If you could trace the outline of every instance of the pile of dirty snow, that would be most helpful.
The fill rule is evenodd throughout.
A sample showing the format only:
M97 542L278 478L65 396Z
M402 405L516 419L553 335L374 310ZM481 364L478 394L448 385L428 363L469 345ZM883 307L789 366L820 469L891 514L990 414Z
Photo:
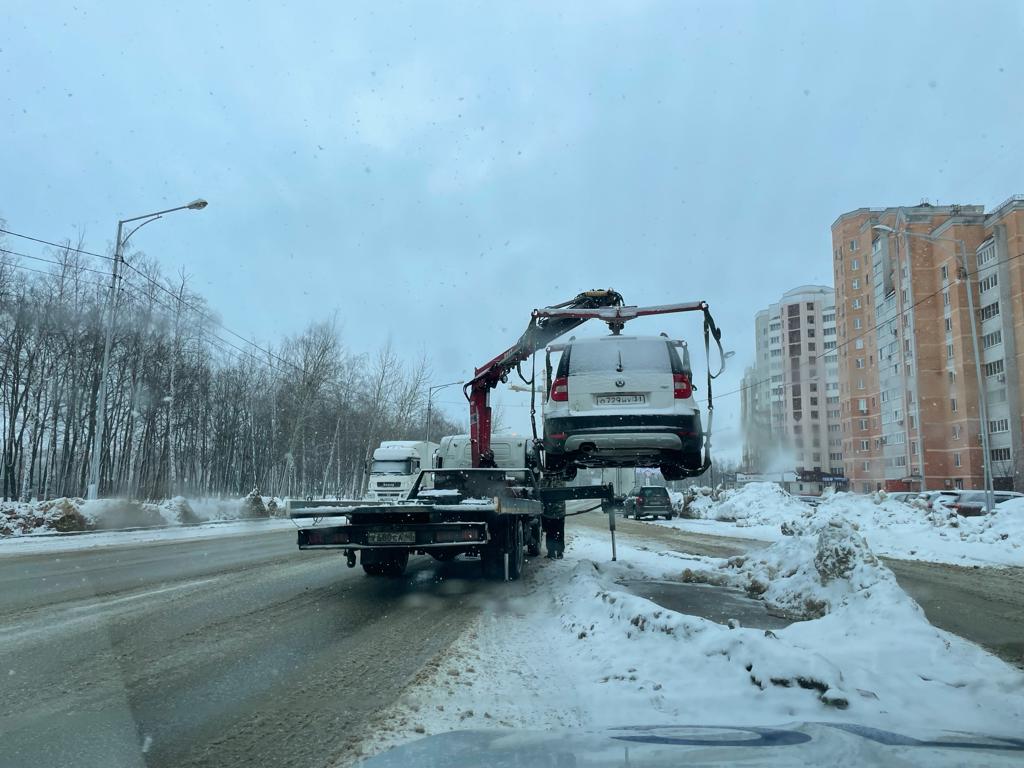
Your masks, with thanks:
M848 521L835 517L827 521L807 526L797 535L790 535L769 547L720 562L717 568L687 569L683 571L683 581L711 583L741 588L750 596L762 599L774 609L801 618L817 618L850 601L875 597L882 591L903 596L892 574L871 551L866 541Z
M181 496L155 503L116 498L87 501L80 498L61 498L53 500L26 502L0 502L0 536L16 536L93 531L106 531L130 528L151 528L196 525L207 522L273 517L281 515L284 509L283 503L273 498L250 494L247 498L208 499L188 499Z
M1016 736L1024 722L1024 674L971 643L931 626L918 606L900 589L850 525L842 522L781 541L772 551L740 563L644 550L620 538L618 562L608 562L608 542L596 533L573 533L565 560L533 564L528 578L506 588L490 609L482 611L453 646L418 675L397 704L380 713L362 750L371 754L401 742L451 730L487 728L548 729L598 728L630 724L771 725L803 721L847 722L897 731L920 738L936 738L951 730ZM808 608L808 598L824 604L809 612L819 617L764 631L674 612L625 590L619 582L641 578L664 580L673 566L678 578L683 557L693 571L702 570L736 584L764 583L763 597L780 605Z

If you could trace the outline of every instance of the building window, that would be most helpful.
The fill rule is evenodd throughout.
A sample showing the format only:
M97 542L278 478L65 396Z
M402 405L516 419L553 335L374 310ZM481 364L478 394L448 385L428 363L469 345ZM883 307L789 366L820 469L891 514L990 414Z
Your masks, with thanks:
M978 268L994 260L996 257L994 242L990 240L977 250L977 260Z
M856 317L855 319L854 317L854 329L859 330L862 328L862 321L860 317Z
M1004 361L1001 359L984 364L985 375L989 377L1004 373Z
M990 451L991 459L994 461L1002 461L1009 462L1011 459L1011 448L997 448Z
M958 478L954 480L954 487L959 490L962 490L964 487L964 482L962 478Z
M979 283L979 292L984 292L998 285L998 273L994 273L982 279Z
M859 290L860 288L860 282L858 278L854 278L851 282L851 289L854 290Z
M985 306L981 308L981 318L983 321L998 316L1000 313L999 302L997 301Z
M862 306L861 302L859 298L854 298L852 301L852 309L860 309Z
M950 407L952 412L956 412L958 410L957 406L957 402L956 398L950 398Z
M862 398L858 400L858 408L859 412L863 413L867 413L867 403L866 399Z
M856 358L855 362L855 366L856 368L861 369L865 367L864 362L865 364L864 358Z
M954 464L955 467L962 467L961 455L958 451L953 454Z
M944 306L950 306L950 295L948 290L942 292Z
M863 461L862 466L863 471L868 472L870 471L870 461Z
M829 324L830 323L834 323L836 319L835 313L833 313L823 315L823 323Z
M849 245L849 249L851 252L855 252L858 248L858 243L856 239L851 239Z
M952 331L952 321L951 317L946 317L944 320L945 329L948 333Z
M1001 330L997 330L991 333L985 334L982 338L983 346L987 349L999 344L1002 342L1002 337Z
M952 343L948 343L946 346L946 351L947 359L952 360L954 356L954 347Z
M862 379L858 379L857 389L860 390L864 390L865 388L865 384L864 379L860 378Z
M859 260L855 258L851 260L851 271L855 271L859 269Z
M989 421L989 433L1001 433L1009 431L1009 423L1008 419L999 419L995 420Z
M952 440L959 440L961 432L959 424L952 427Z
M812 302L808 302L807 301L806 306L807 311L813 311L814 309L814 303Z

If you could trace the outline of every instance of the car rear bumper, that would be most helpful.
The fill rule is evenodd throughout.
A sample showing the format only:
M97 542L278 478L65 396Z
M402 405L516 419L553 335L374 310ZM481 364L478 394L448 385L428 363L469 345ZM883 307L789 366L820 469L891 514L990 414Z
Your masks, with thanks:
M544 448L550 454L575 453L585 449L604 454L648 452L655 454L663 452L684 453L701 452L703 438L699 414L685 415L655 415L629 414L619 415L550 417L545 420Z

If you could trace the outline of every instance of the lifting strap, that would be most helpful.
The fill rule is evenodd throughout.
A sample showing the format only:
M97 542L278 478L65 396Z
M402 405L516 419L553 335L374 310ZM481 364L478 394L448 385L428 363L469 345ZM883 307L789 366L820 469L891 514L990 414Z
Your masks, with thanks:
M723 372L725 365L724 351L721 344L721 332L714 320L706 304L703 308L704 322L703 332L707 370L707 425L705 431L705 454L701 474L710 468L712 462L711 451L713 416L714 406L713 401L712 382ZM710 359L710 341L712 337L718 347L719 357L719 367L717 372L712 375Z

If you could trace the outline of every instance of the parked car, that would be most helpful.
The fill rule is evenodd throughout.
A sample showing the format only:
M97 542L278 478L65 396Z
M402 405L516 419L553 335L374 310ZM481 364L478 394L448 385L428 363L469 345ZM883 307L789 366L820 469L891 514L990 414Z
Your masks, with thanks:
M820 504L821 500L820 496L810 495L805 494L803 495L797 495L796 498L800 501L809 505L809 506L816 507Z
M623 504L625 516L631 516L638 520L647 517L662 517L667 520L676 516L668 491L664 486L639 486L632 489L625 499Z
M985 491L962 491L950 508L956 511L960 516L977 516L985 514ZM1021 498L1024 494L1007 491L993 491L993 504L998 504L1014 498Z
M961 492L957 490L934 490L922 492L916 498L925 502L930 509L935 509L938 507L943 507L947 508L955 502Z
M904 503L908 503L914 499L918 498L920 494L917 492L892 492L887 494L887 499L898 501Z
M615 335L571 340L567 345L554 345L548 349L547 370L550 379L552 352L562 352L544 404L544 448L546 468L571 479L579 467L658 467L666 480L677 480L699 472L702 466L703 434L699 410L693 396L692 375L686 343L659 337Z

